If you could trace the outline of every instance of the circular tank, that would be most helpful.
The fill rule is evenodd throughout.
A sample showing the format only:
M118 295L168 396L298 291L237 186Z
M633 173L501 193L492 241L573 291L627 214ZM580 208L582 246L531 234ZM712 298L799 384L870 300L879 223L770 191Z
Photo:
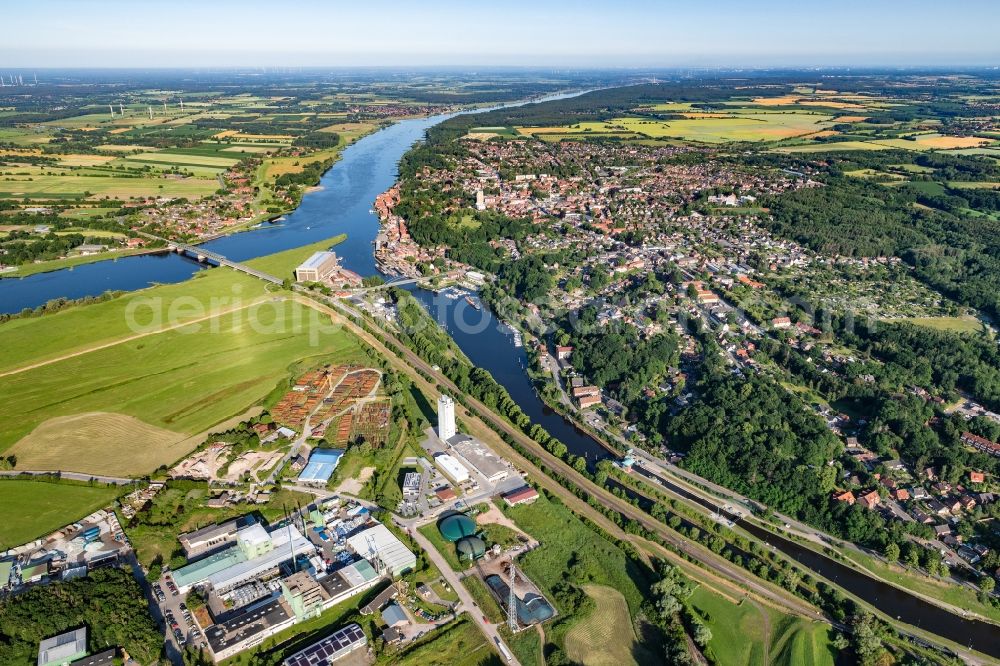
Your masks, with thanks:
M441 519L438 524L438 528L443 537L450 542L457 542L465 537L473 536L476 532L476 526L472 519L465 515L457 512L449 515Z
M483 540L476 536L469 536L457 541L456 546L461 559L466 559L473 560L481 558L486 553L486 546Z

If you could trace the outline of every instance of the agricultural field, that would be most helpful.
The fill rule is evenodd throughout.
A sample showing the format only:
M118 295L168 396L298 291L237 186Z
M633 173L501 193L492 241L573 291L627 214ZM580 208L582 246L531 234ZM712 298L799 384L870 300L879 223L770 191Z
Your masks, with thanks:
M3 508L4 520L0 522L0 551L45 535L108 504L117 497L121 490L113 487L95 487L66 483L35 481L15 479L0 480L0 504Z
M600 585L588 585L583 588L596 604L590 614L578 621L565 635L566 654L572 660L585 666L630 666L638 663L633 655L638 646L635 633L624 597L615 589Z
M40 318L13 320L0 327L7 341L1 366L6 370L0 399L7 400L5 425L0 428L0 451L9 449L24 459L46 467L71 461L74 471L116 474L142 474L180 458L198 443L196 435L260 402L289 375L291 366L321 358L332 363L347 363L364 357L359 343L323 315L288 297L264 297L264 283L225 269L215 269L183 284L155 287L106 302L74 308ZM295 266L307 252L301 248L262 260L270 267ZM156 320L150 313L168 314L171 310L180 314L175 324ZM75 344L67 346L60 331L75 330ZM76 427L97 436L65 436ZM239 302L219 303L219 296L235 300L238 294ZM135 428L145 437L128 434ZM159 446L147 446L151 438Z
M734 110L723 113L703 114L699 117L665 121L637 118L619 118L602 122L584 122L562 127L519 127L518 132L524 135L537 136L544 139L546 135L595 136L635 136L651 138L671 138L704 143L721 143L735 141L773 141L811 134L825 130L832 126L832 116L820 113L794 112L771 112L759 110Z
M98 199L106 197L118 199L129 199L141 197L174 197L199 198L207 196L219 189L218 180L201 178L169 179L153 175L149 177L123 177L109 176L67 175L57 176L9 177L0 179L0 198L57 199Z

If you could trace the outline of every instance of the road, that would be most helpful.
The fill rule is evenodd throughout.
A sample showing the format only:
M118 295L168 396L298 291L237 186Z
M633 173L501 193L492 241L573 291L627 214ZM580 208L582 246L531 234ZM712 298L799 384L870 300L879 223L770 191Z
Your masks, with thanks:
M423 550L427 553L430 559L440 571L442 575L458 596L460 601L459 605L455 609L456 613L466 610L493 645L503 644L499 631L499 625L495 625L488 622L459 577L451 568L445 559L436 549L431 542L416 529L411 529L409 533ZM520 666L520 662L512 654L507 663ZM510 649L504 644L504 648Z

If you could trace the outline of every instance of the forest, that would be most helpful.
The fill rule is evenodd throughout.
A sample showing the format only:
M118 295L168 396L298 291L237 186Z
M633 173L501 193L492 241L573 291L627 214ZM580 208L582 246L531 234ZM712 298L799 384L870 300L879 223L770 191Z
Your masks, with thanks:
M88 628L87 646L91 653L115 646L123 648L141 664L155 663L160 654L163 637L147 608L147 601L139 585L126 569L107 568L91 572L87 577L32 587L22 594L0 601L0 664L32 666L36 663L39 642L44 639L84 625Z

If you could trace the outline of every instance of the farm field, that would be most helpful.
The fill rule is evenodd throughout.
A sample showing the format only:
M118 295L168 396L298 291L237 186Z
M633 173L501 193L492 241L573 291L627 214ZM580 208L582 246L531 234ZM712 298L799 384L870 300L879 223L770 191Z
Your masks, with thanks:
M197 434L263 400L289 373L289 366L314 357L339 363L354 360L362 354L358 342L341 329L318 333L314 344L310 340L310 315L313 311L293 301L267 302L256 312L253 306L233 313L62 360L6 377L0 392L8 419L0 428L0 446L21 456L32 447L31 431L52 418L101 411L132 416L149 425L184 436ZM142 450L142 438L122 438L111 433L90 441L89 451L77 450L67 463L74 471L107 472L115 459L128 454L123 448ZM134 473L147 473L168 460L135 461ZM170 460L180 456L187 451L170 451Z
M636 648L636 638L625 599L616 589L600 585L586 585L583 589L597 604L588 616L578 621L568 632L565 638L566 654L573 661L589 666L629 666L637 663L633 655Z
M736 109L725 113L699 114L703 117L663 121L638 118L620 118L602 122L584 122L562 127L520 127L516 130L523 135L545 135L549 134L606 136L611 135L638 135L653 138L673 138L706 143L720 143L732 141L772 141L806 135L825 130L832 125L831 116L820 113L796 112L774 112Z
M0 522L0 551L24 543L49 533L110 503L121 491L117 488L111 488L14 479L0 481L0 505L4 510L4 520Z
M0 197L15 198L68 198L81 197L98 198L106 196L124 199L135 197L162 196L198 198L211 194L219 188L218 180L197 178L177 179L165 179L156 177L138 178L106 176L68 175L64 176L35 176L30 179L0 180Z

